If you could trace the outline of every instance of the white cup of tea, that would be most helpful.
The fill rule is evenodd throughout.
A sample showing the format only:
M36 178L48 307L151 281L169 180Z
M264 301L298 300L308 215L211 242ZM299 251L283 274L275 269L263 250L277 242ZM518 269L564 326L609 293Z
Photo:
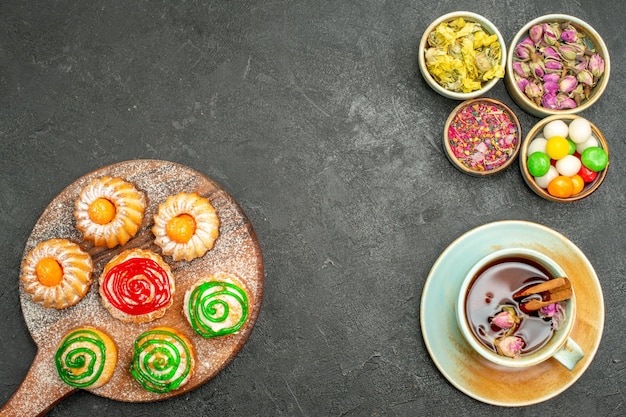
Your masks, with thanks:
M569 299L551 304L539 310L525 311L528 299L540 299L541 295L518 298L512 297L516 292L551 279L565 277L565 273L556 262L544 254L528 248L508 248L495 251L476 262L466 275L460 289L456 307L457 320L460 331L472 349L485 359L500 366L518 368L533 366L551 358L555 359L569 370L573 370L577 363L584 357L584 353L570 336L575 320L576 307L574 293Z

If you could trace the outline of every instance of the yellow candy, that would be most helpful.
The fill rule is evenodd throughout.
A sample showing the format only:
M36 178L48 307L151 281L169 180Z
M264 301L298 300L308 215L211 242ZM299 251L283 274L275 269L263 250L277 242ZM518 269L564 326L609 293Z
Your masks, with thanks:
M559 136L553 136L547 140L546 147L546 152L551 159L558 160L564 157L569 154L570 146L568 141L566 138Z

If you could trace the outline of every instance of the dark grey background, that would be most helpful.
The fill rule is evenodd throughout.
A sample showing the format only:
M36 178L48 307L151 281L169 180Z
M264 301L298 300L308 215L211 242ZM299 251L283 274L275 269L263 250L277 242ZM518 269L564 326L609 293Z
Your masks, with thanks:
M330 1L4 1L0 5L0 403L5 403L20 384L36 351L24 323L18 299L18 279L22 249L43 208L65 187L89 171L119 161L140 158L164 159L188 165L217 181L241 204L255 227L264 252L266 279L264 303L256 328L238 357L217 377L195 391L161 403L124 404L79 391L52 409L49 416L96 416L215 415L242 416L571 415L616 416L625 414L626 262L624 257L625 155L624 96L626 89L623 18L626 14L626 2L616 1ZM454 170L442 152L441 136L447 115L458 103L435 94L422 79L417 68L416 47L426 26L443 13L464 9L480 13L495 23L508 41L530 19L549 13L566 13L586 20L601 33L612 55L611 84L597 105L582 114L603 130L612 154L610 173L598 192L582 202L563 206L540 199L524 184L517 165L495 178L477 179ZM426 351L419 326L420 296L431 265L450 242L471 228L503 218L539 222L564 234L584 251L600 277L606 304L606 323L600 348L588 371L566 392L547 402L523 408L502 408L479 403L456 390L438 371ZM538 121L513 104L502 81L488 95L513 106L526 132Z

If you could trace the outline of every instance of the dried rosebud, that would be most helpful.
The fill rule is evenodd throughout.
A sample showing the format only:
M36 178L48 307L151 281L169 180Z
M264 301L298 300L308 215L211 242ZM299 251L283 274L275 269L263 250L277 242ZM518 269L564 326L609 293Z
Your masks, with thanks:
M550 47L546 47L543 51L544 57L547 58L560 59L561 57L556 48L552 46L548 46Z
M522 78L517 81L517 85L518 87L521 91L525 91L526 88L529 83L528 79L524 78Z
M544 66L546 71L554 72L555 71L562 71L563 67L562 63L556 60L550 59L546 60Z
M553 303L547 305L540 308L539 313L543 316L552 318L558 311L558 308L559 304L557 303Z
M586 97L582 84L579 84L577 88L572 92L569 94L574 101L576 102L577 106L580 106L583 101Z
M571 109L577 107L578 103L574 99L569 97L567 94L561 93L548 92L541 97L541 106L548 109L554 110L558 110Z
M573 29L567 29L562 31L560 37L560 39L564 41L565 42L572 43L576 42L577 38L577 34L576 30L572 28Z
M590 57L588 64L588 68L595 77L599 77L604 73L604 69L605 63L603 59L599 54L595 53Z
M545 45L554 45L560 37L560 30L557 25L545 24L543 26L543 35L542 40Z
M577 86L578 85L578 81L576 77L570 75L564 77L560 80L558 84L558 88L561 92L565 93L569 93L573 91Z
M555 82L549 81L550 82L545 82L543 88L544 86L544 91L547 93L557 93L559 90L559 84Z
M524 341L520 337L514 336L507 336L503 338L496 340L496 348L499 354L509 357L514 358L520 357L521 351L525 345Z
M560 79L560 74L558 73L546 73L543 78L544 83L545 82L549 82L558 83Z
M538 312L541 317L548 318L552 318L552 327L556 330L561 326L564 321L566 317L565 310L563 306L559 303L555 303L547 305L541 308Z
M583 85L579 83L575 89L570 93L570 95L577 103L578 105L586 97L585 93L585 89Z
M523 38L520 44L523 44L528 46L532 46L534 50L535 44L530 37L526 36L528 37Z
M543 95L541 99L541 103L542 107L549 109L555 110L557 109L559 104L558 101L556 93L547 93Z
M588 64L586 60L582 60L582 61L578 63L572 68L574 74L577 74L581 71L588 69Z
M543 93L543 88L542 86L532 82L530 82L526 85L525 89L525 93L528 97L532 98L537 97L541 97Z
M564 60L569 61L574 61L579 53L579 49L577 48L573 45L569 45L565 44L566 45L562 45L558 46L558 51L560 55Z
M542 39L544 30L541 24L537 24L530 28L529 32L529 36L532 41L536 44L539 43Z
M537 61L535 62L531 62L528 64L531 73L535 78L542 79L545 73L546 68L545 70L544 63L541 61Z
M508 309L507 309L502 311L495 315L492 319L492 323L502 329L508 329L515 325L516 321L516 317L514 313Z
M576 77L577 77L578 81L582 83L587 85L592 86L594 85L593 74L588 70L583 70L578 73Z
M525 37L520 43L516 45L514 52L516 57L517 58L523 61L529 60L535 52L535 47L532 41L529 37Z
M557 95L558 106L557 107L558 110L572 109L577 107L577 102L565 94L563 93L562 93Z
M530 75L530 68L527 62L515 61L512 65L514 72L518 75L522 77L526 77Z

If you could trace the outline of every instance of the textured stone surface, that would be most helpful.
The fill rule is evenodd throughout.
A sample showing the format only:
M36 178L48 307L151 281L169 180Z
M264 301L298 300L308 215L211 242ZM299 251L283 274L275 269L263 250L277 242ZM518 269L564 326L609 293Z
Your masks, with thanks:
M174 161L196 169L219 183L238 201L254 225L264 253L266 280L262 311L249 341L226 370L197 390L163 402L144 404L119 403L84 392L73 394L50 411L49 416L252 415L294 416L435 415L623 415L626 374L623 325L626 320L626 268L623 220L625 209L623 92L626 88L622 23L626 3L603 1L454 2L395 1L327 2L320 1L34 2L5 0L0 6L0 316L0 403L5 403L19 386L36 352L22 316L17 285L22 251L32 228L48 203L75 179L102 166L130 159L150 158ZM603 131L609 143L612 157L609 175L597 194L577 204L559 205L540 199L524 184L516 165L495 178L477 179L456 171L442 154L442 125L457 103L435 94L420 77L415 53L424 28L437 16L463 8L488 16L508 40L531 18L558 11L585 19L601 33L612 55L611 83L599 103L583 114ZM458 391L439 373L425 349L419 325L420 296L429 270L441 252L458 236L476 226L502 218L538 222L559 231L580 247L594 266L603 287L607 314L603 339L593 363L581 379L559 397L521 410L501 408L479 403ZM527 132L537 120L514 105L501 82L488 94L512 106Z

